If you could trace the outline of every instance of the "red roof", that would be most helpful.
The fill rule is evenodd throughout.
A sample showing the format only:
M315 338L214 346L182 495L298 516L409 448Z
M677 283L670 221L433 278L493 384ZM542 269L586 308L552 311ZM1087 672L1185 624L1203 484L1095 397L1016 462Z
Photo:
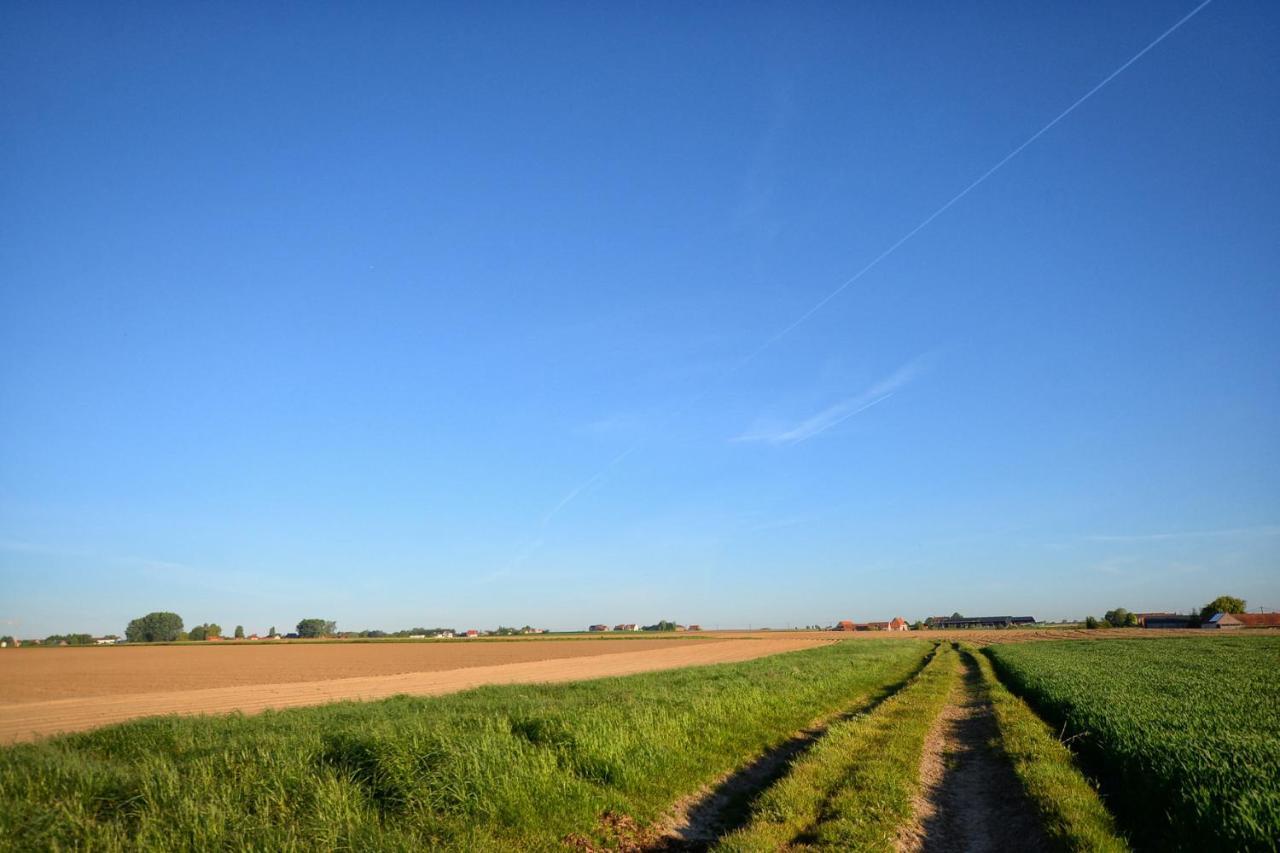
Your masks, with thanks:
M1245 627L1257 628L1268 627L1280 627L1280 613L1259 613L1255 614L1245 613L1237 613L1231 615L1236 619L1240 621Z

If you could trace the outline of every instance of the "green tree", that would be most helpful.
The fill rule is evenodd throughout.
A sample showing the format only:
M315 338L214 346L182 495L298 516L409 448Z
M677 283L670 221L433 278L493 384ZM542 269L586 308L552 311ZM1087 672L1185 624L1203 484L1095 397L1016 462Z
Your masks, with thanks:
M1218 597L1201 608L1200 614L1202 618L1208 618L1219 612L1226 613L1244 613L1246 608L1246 600L1226 595Z
M1104 621L1108 623L1111 627L1121 628L1128 627L1136 627L1138 623L1136 615L1124 608L1117 608L1107 611L1104 615Z
M300 638L316 638L330 636L336 632L336 622L315 618L307 618L299 622L296 629Z
M81 633L58 635L51 635L41 641L41 645L52 646L56 646L64 644L71 646L91 645L95 643L92 635Z
M128 642L171 642L178 639L183 630L183 620L177 614L170 612L152 612L142 617L132 620L126 629L125 635Z
M192 628L188 635L188 639L195 641L202 641L221 636L221 627L215 623L206 623Z
M15 646L15 638L10 635L0 636L0 642L8 646Z
M271 626L268 636L273 638L279 635L275 626Z
M234 639L244 639L245 635L244 629L242 625L237 625L234 630Z
M1085 627L1088 629L1097 629L1101 627L1099 620L1092 616L1088 616L1085 621Z

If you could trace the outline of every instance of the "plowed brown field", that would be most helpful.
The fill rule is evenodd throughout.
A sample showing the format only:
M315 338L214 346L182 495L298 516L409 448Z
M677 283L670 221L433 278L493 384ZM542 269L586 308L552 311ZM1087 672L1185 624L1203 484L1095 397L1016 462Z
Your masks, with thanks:
M631 674L654 670L746 660L830 642L829 638L606 640L541 642L420 644L274 644L270 646L190 646L87 649L41 649L0 654L0 743L9 743L151 715L247 712L352 699L378 699L400 694L435 695L491 684L558 682Z

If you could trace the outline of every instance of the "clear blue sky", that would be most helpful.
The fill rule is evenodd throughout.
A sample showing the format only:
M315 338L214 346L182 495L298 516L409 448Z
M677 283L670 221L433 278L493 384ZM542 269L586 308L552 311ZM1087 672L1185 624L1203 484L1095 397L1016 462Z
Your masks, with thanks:
M954 612L1081 616L1114 607L1184 610L1225 592L1280 609L1280 6L1222 0L1209 6L836 298L762 352L759 348L1194 7L1194 2L903 4L466 4L3 4L0 29L0 633L119 632L129 618L157 608L258 631L318 615L347 628L680 620L712 625L781 625Z

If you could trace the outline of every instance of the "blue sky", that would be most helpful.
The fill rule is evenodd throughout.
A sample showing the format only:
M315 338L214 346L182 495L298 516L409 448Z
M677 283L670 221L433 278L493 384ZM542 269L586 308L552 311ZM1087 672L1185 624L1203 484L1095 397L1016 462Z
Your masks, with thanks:
M792 323L1195 7L1193 3L755 4L340 5L4 4L0 37L0 632L112 631L154 608L258 631L321 615L345 628L676 620L735 626L990 612L1077 617L1111 608L1186 609L1225 592L1280 609L1280 65L1280 11L1274 3L1217 1L1202 11L799 326Z

